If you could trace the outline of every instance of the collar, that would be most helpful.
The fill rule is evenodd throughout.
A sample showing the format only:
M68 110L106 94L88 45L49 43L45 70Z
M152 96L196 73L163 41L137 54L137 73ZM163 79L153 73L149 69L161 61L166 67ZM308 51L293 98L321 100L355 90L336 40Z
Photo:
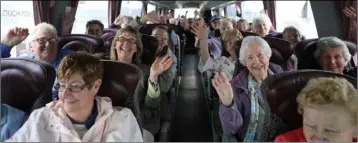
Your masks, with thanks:
M95 99L94 104L91 115L88 118L83 124L88 130L93 126L96 120L97 115L98 116L97 101ZM75 121L69 116L68 116L70 120L72 123L73 124L82 124Z

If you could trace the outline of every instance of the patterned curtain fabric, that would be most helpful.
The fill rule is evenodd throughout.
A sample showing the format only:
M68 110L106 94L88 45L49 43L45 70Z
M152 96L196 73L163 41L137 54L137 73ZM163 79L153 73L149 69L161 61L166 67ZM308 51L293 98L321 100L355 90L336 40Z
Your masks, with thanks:
M272 23L272 24L276 29L276 10L275 12L276 8L275 1L273 0L265 0L263 1L264 9L267 10L267 14L269 17Z
M33 3L34 17L35 21L35 25L36 25L42 22L52 23L50 16L52 15L52 12L55 5L55 1L53 0L49 1L41 0L34 0Z
M339 12L341 13L342 20L342 27L344 36L343 40L349 41L354 43L357 44L357 29L354 27L353 22L353 21L346 16L344 14L342 11L345 7L353 6L356 10L357 9L357 5L356 1L335 1Z
M119 14L120 16L120 11L122 0L114 1L110 0L112 1L108 1L108 23L109 25L113 23L117 17Z

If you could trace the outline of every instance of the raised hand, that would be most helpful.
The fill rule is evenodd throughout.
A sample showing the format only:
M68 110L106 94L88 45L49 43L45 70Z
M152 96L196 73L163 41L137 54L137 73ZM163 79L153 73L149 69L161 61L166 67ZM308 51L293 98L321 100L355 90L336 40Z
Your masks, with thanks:
M221 72L215 74L214 79L212 79L212 84L214 87L219 96L219 98L222 104L226 106L228 106L232 105L233 99L233 91L231 85L227 79L225 73Z
M171 67L173 63L173 62L172 58L168 55L165 56L165 57L161 59L161 60L157 57L151 66L150 73L151 77L156 78Z
M343 10L343 12L346 16L355 21L357 21L357 18L356 11L353 7L349 6L351 7L345 7Z
M192 33L194 34L201 40L208 38L207 26L206 25L204 21L204 20L201 19L199 22L194 22L191 26L192 29L191 30Z
M2 39L1 43L5 44L10 47L12 47L19 44L25 40L29 34L28 29L26 28L20 28L17 27L10 29L3 39Z

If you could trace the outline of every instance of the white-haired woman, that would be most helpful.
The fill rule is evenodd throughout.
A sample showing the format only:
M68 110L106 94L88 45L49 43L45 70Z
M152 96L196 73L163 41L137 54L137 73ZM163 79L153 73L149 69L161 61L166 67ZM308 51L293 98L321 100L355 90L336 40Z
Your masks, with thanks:
M262 37L264 37L268 35L271 27L272 25L270 18L265 14L262 14L258 16L253 19L252 24L253 32L257 34Z
M344 68L349 62L350 61L352 56L351 55L348 49L346 44L343 41L336 37L323 37L325 38L320 38L317 42L317 48L314 53L314 57L316 61L317 61L322 68L323 70L330 71L341 74L343 74Z
M269 76L278 73L282 72L282 68L277 65L269 63L272 52L270 46L265 40L258 36L248 36L244 38L240 51L239 58L240 63L246 67L243 71L241 71L231 82L231 86L224 73L217 73L213 80L213 85L217 92L220 99L219 116L220 118L224 136L235 136L238 141L271 141L275 138L271 138L280 130L264 130L267 129L271 129L266 125L278 127L279 122L272 122L276 120L268 120L267 116L271 116L264 98L262 95L260 88L261 83Z

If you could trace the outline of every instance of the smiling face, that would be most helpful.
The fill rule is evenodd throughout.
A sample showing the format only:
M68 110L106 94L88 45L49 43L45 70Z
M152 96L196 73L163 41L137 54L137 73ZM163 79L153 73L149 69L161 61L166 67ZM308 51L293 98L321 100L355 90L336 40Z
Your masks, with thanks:
M321 105L315 108L304 108L303 117L303 130L305 138L309 142L351 142L355 132L353 131L357 128L355 127L353 118L347 110L341 106L332 104L328 104L324 105Z
M270 26L265 23L266 22L260 21L254 25L254 32L262 37L266 37L264 36L268 35L270 27Z
M158 47L157 51L161 51L163 48L164 47L168 45L168 34L166 30L160 29L159 28L154 30L153 29L152 36L154 37L158 40L159 44L159 49Z
M342 74L344 69L345 61L343 57L343 50L342 52L343 47L338 47L340 48L328 48L323 52L322 52L320 56L320 60L319 62L323 70L331 71L333 72Z
M82 77L79 73L75 73L67 80L59 79L60 86L59 93L59 100L63 103L64 109L66 113L73 112L84 111L84 110L92 108L95 96L98 91L101 84L101 79L96 80L94 83L85 83L85 82Z
M261 77L267 73L269 64L269 57L265 55L264 51L262 50L261 45L255 42L254 43L253 42L247 50L246 49L245 58L246 66L251 74L255 77Z
M127 32L125 32L119 36L118 37L115 42L115 50L117 55L117 59L124 62L125 61L132 60L134 55L137 51L136 39L133 33Z
M57 46L57 39L53 33L49 30L45 30L43 31L38 31L36 34L35 39L31 44L31 50L34 52L36 61L37 60L44 61L50 64L53 64L57 56L58 51Z

